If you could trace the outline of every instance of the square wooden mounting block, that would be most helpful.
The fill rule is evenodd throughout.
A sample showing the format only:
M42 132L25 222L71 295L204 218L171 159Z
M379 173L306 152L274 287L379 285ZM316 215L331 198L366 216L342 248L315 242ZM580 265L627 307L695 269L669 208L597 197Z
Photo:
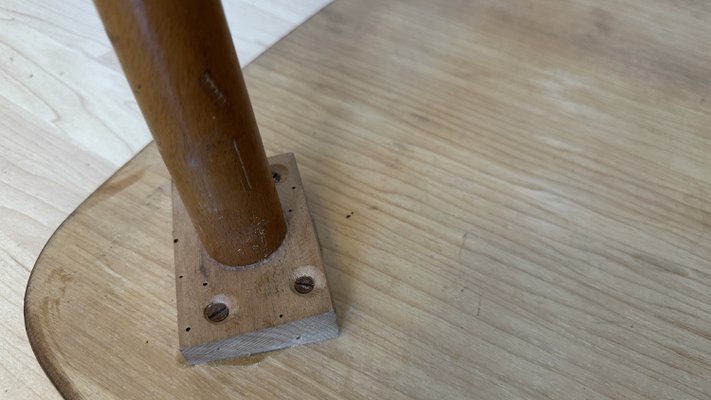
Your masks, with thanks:
M187 362L192 365L221 359L237 357L335 338L338 334L338 327L323 265L317 234L308 209L302 184L293 153L286 153L269 158L288 228L286 237L279 249L266 260L248 267L233 267L224 265L212 259L205 251L177 191L173 190L173 219L179 346ZM313 288L309 293L301 294L295 288L295 280L312 278Z

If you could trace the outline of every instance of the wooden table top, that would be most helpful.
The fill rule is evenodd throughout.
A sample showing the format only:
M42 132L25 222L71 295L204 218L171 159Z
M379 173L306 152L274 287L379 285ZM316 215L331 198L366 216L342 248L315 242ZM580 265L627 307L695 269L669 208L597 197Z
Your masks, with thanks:
M518 1L338 0L269 50L245 71L268 154L295 151L319 234L341 329L338 340L272 353L251 365L223 364L184 368L174 358L175 345L170 250L168 193L159 189L168 179L150 159L151 147L80 208L71 230L59 233L46 249L69 243L73 249L41 258L29 287L54 295L43 320L39 300L27 302L46 361L75 393L90 398L122 397L143 392L162 396L188 394L255 397L348 398L629 399L703 399L711 397L711 204L711 111L711 41L711 5L696 1ZM120 200L112 218L129 217L126 227L81 223L90 212L111 212L105 205ZM121 312L120 303L143 311L142 292L158 294L162 318L150 319L140 312ZM88 281L105 288L111 278L114 286L108 297L126 302L87 302ZM79 307L62 299L81 302L93 316L112 306L117 313L90 325L78 322ZM145 273L120 258L121 253L152 260ZM61 286L52 286L51 273L60 263L68 277ZM81 340L51 334L51 326L68 333L70 321ZM141 240L107 236L111 232L134 232ZM138 219L134 213L147 207L154 211ZM117 321L129 323L123 331L112 330ZM84 345L91 358L82 358L78 350ZM139 342L150 332L166 333ZM111 331L113 340L94 334Z

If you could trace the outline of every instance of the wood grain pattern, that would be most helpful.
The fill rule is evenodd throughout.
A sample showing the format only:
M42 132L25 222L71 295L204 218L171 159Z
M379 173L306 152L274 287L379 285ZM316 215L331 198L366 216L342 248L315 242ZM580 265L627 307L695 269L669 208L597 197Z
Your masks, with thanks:
M299 392L302 398L665 399L707 399L711 394L711 300L710 173L709 45L711 9L703 2L569 1L342 1L335 2L251 65L245 74L268 153L295 151L316 222L341 329L338 340L273 353L254 366L213 365L184 369L168 357L175 349L172 291L169 236L152 247L142 240L162 233L166 225L168 195L143 177L120 193L137 203L164 204L133 229L135 260L115 260L110 236L81 244L108 255L99 264L123 283L109 296L124 300L127 290L149 289L163 314L145 326L143 317L116 310L128 328L107 338L76 329L83 347L91 347L91 363L71 344L53 347L58 366L80 394L96 398L133 397L150 389L162 395L206 393L213 386L218 397L285 398ZM167 265L121 279L144 260L146 247L151 249L150 260ZM159 343L145 343L145 330L166 332ZM70 265L82 261L82 253L63 252ZM123 350L121 357L109 357L105 349ZM57 308L63 314L73 307L60 302ZM54 317L55 328L70 332Z
M0 303L0 323L5 329L0 338L0 399L57 399L59 395L40 368L27 341L22 314L23 295L30 272L42 248L53 232L72 211L107 178L149 142L148 132L91 2L71 0L5 0L0 5L0 141ZM243 65L250 62L269 46L326 4L329 0L259 0L225 0L225 9Z
M338 335L338 327L316 232L307 203L296 161L293 152L269 157L270 168L279 176L276 186L287 226L287 235L279 249L262 262L242 267L224 265L212 259L202 245L188 216L180 196L174 191L172 195L172 211L178 336L181 352L189 364L195 364L253 354L331 339ZM206 317L206 308L217 304L223 314L216 320ZM295 286L299 278L311 278L304 293L299 293ZM93 291L93 287L86 287L82 290Z

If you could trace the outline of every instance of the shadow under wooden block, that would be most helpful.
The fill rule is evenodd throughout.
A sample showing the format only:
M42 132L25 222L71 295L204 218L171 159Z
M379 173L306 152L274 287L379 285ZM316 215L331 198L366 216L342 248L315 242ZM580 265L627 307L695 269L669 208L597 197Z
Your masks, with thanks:
M286 238L279 249L263 262L243 267L234 267L221 264L210 257L202 245L177 191L173 190L173 214L177 303L180 349L186 360L191 364L242 356L334 338L338 335L338 328L321 256L317 235L308 208L295 158L292 152L268 158L288 227ZM260 224L255 220L255 234Z

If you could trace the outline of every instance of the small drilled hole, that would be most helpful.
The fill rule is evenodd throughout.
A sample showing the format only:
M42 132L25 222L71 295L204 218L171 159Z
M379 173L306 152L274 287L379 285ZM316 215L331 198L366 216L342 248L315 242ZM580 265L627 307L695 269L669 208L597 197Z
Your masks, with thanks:
M191 327L186 327L185 331L188 332L191 330Z
M179 240L176 238L173 240L173 243L178 243Z
M288 212L291 213L292 211L292 209L288 209Z
M313 290L315 284L314 279L310 276L303 276L296 278L294 285L294 289L301 294L307 294Z
M205 318L212 322L220 322L224 320L228 317L229 313L229 309L226 304L219 302L214 302L207 305L204 310L204 314Z
M295 190L296 188L296 186L292 186L292 190Z
M208 284L208 282L204 282L203 281L202 286L207 286Z
M285 165L277 163L278 164L270 164L270 168L272 179L275 184L282 184L288 181L289 173L289 169Z
M297 340L301 340L301 336L297 336L296 339Z
M179 279L182 279L183 277L183 275L179 275Z
M279 318L283 318L283 314L281 314L280 313Z

